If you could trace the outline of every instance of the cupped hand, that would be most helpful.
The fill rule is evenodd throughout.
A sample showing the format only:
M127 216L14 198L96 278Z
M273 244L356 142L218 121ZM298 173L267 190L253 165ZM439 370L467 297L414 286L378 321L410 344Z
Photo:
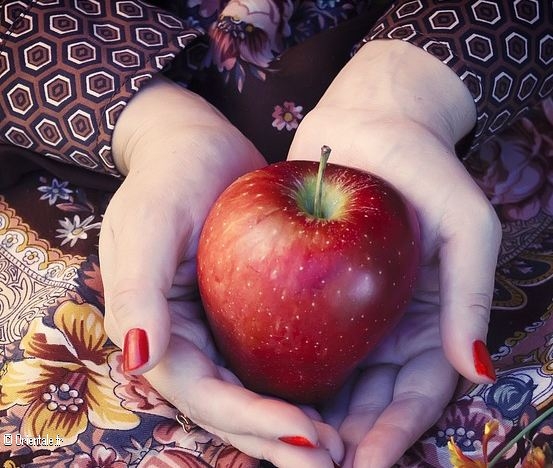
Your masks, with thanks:
M311 418L299 408L285 402L258 395L242 387L234 375L222 366L205 322L196 287L196 247L203 222L215 198L238 176L266 164L255 147L213 108L202 99L181 87L161 79L155 79L133 98L120 117L114 135L114 156L117 166L126 178L111 200L103 221L100 240L100 258L106 303L105 327L110 338L123 349L124 369L131 373L143 373L150 383L181 412L195 423L253 457L268 460L280 467L333 467L332 457L340 459L344 449L337 432L328 425ZM282 441L282 437L305 438L317 448L298 447Z
M491 383L496 376L485 346L501 228L493 209L454 153L454 145L474 125L475 113L470 95L456 75L439 61L414 46L396 41L375 41L364 46L339 75L316 106L299 125L288 159L318 159L319 148L324 144L332 147L331 162L368 170L393 184L414 205L421 228L422 261L414 296L403 319L387 338L362 362L350 385L327 410L326 416L338 429L347 447L342 466L348 468L389 468L440 416L453 394L459 373L475 383Z

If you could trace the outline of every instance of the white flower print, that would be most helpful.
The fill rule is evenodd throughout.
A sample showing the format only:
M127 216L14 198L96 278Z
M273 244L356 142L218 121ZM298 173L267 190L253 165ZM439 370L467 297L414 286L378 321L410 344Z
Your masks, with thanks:
M73 191L66 186L70 183L66 181L60 182L55 178L53 177L51 185L45 185L38 187L38 191L42 192L43 194L40 198L40 200L48 200L49 205L54 205L58 199L65 200L69 200L70 196Z
M59 221L61 227L55 231L58 233L57 238L63 238L61 244L62 246L69 243L72 248L79 239L87 239L88 235L87 231L94 229L100 229L101 222L92 223L94 216L91 215L82 221L81 220L79 215L74 215L73 220L71 220L67 217Z

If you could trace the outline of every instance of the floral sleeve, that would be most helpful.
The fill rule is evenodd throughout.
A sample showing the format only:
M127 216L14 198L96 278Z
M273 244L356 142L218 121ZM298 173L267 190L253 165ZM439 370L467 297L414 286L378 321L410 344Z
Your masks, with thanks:
M198 32L185 26L181 20L161 9L153 7L139 0L126 1L108 0L7 1L0 3L0 143L15 145L54 159L102 173L119 176L111 155L111 137L117 119L129 99L154 74L163 68L177 53L198 36Z
M521 0L513 1L491 0L417 0L411 1L404 0L395 2L365 37L364 42L379 39L400 39L417 45L435 56L454 70L472 93L477 109L477 123L472 144L473 149L485 140L499 132L517 119L533 105L547 97L553 91L553 3L548 0Z

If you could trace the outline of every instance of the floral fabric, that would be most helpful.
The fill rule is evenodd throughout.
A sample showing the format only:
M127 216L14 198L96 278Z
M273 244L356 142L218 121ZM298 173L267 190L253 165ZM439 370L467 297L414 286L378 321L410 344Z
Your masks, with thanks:
M32 172L0 195L0 464L2 468L26 467L81 467L100 466L104 468L141 467L255 467L257 462L198 428L187 433L176 419L177 411L155 392L143 378L123 374L121 352L109 341L103 328L103 297L97 253L98 235L103 213L112 194L100 191L85 190L67 181L60 180L45 172Z

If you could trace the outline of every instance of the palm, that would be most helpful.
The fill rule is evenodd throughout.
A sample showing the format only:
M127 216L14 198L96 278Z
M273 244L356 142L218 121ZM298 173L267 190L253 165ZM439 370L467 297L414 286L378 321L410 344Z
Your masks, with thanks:
M471 350L474 340L485 337L500 230L491 206L448 146L425 127L406 120L381 123L362 113L358 120L352 110L320 107L308 114L298 129L288 159L302 159L323 143L333 148L334 162L367 170L376 174L394 185L414 205L421 226L422 264L412 302L400 323L360 366L349 386L325 413L326 419L339 429L346 446L345 468L390 467L437 420L453 393L458 376L456 370L473 381L484 381L476 374ZM329 115L333 116L332 125L327 124Z
M195 278L195 263L190 261L180 265L178 269L172 286L167 295L169 311L171 316L171 331L172 339L182 340L186 340L192 343L204 354L213 361L219 362L220 360L207 325L198 293Z
M441 342L438 286L435 281L437 268L429 267L420 282L425 287L419 287L415 292L413 300L399 324L361 364L356 375L350 380L348 391L326 409L325 415L339 430L346 445L346 457L343 464L344 468L371 466L368 456L376 457L370 460L377 466L391 466L420 435L437 420L453 393L457 379L457 373L445 358ZM370 455L366 454L366 449L371 451Z
M185 274L177 275L168 294L168 305L171 321L171 335L167 351L158 365L144 375L151 384L186 416L206 430L254 457L271 460L278 466L307 466L320 467L332 465L329 452L335 456L342 451L337 434L331 427L317 420L312 420L297 407L275 399L262 397L244 388L232 372L221 365L222 361L211 338L202 307L196 292L195 282ZM306 430L315 432L309 438L320 441L321 448L313 451L299 450L278 441L278 436L301 433ZM188 265L181 265L180 271L192 271Z
M143 374L153 387L183 414L201 427L254 458L266 458L280 466L331 467L332 463L329 451L336 459L342 455L342 445L337 433L329 426L313 420L297 407L281 401L262 397L244 388L232 373L222 366L204 318L196 287L196 247L206 209L212 201L206 195L191 207L181 200L190 200L197 193L191 185L180 183L187 177L174 168L164 169L164 177L157 178L148 171L130 174L112 200L104 218L101 240L101 263L106 295L106 314L105 325L112 340L120 346L123 341L123 331L138 326L148 332L150 360ZM320 448L312 451L302 450L279 441L279 436L301 436L320 443ZM179 178L169 198L165 187L166 179Z

